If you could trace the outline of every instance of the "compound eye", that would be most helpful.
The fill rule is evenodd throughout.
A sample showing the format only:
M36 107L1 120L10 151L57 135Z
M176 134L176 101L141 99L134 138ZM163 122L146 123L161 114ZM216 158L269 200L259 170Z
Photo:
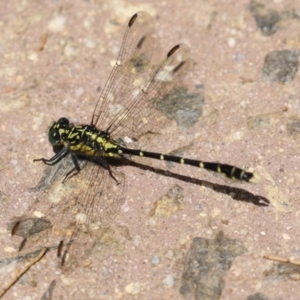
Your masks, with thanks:
M48 138L50 143L53 145L58 145L60 140L60 136L58 130L53 128L49 130Z
M60 124L55 122L50 127L48 133L48 139L52 146L53 145L59 145L61 139L59 130L61 127L61 125Z
M69 120L67 118L63 117L59 119L57 123L59 124L61 128L69 128Z

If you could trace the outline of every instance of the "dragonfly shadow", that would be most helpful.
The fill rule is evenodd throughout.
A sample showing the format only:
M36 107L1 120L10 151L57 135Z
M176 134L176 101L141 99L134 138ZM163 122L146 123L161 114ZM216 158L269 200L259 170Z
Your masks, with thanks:
M129 159L124 159L124 163L128 165L152 172L163 176L168 177L174 178L184 182L190 183L206 187L211 189L217 192L217 193L221 193L230 196L233 200L250 203L255 204L253 205L264 207L269 206L270 202L267 198L259 195L256 195L244 189L230 186L226 185L222 185L199 179L188 177L190 176L183 175L166 170L161 169L147 165L136 162Z

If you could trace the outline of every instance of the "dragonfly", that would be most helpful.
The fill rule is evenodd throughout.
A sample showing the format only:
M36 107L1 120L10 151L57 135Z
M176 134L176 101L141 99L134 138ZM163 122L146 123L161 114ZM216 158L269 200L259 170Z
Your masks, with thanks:
M152 62L155 40L155 33L152 17L146 12L139 12L130 17L123 39L118 57L104 88L95 105L90 124L73 125L67 117L61 117L49 127L48 134L49 141L55 153L53 157L34 159L52 167L67 157L72 161L72 167L65 173L64 182L82 171L81 162L82 158L86 160L85 171L83 178L84 184L76 197L71 192L69 198L77 198L62 212L56 211L57 220L64 229L70 241L65 244L62 239L59 244L57 255L61 258L64 265L72 243L76 240L85 245L91 242L99 229L104 230L108 228L125 201L127 183L122 160L136 156L188 165L218 173L229 179L250 182L258 182L260 177L256 174L231 165L215 162L211 162L154 152L141 150L141 145L147 146L154 135L160 132L164 125L167 118L156 107L158 100L173 90L182 85L186 76L191 69L192 61L190 54L190 48L184 44L175 45L156 67ZM20 248L24 248L30 234L24 236ZM13 227L12 231L16 234L21 224L17 222ZM39 225L39 221L35 221L30 231Z

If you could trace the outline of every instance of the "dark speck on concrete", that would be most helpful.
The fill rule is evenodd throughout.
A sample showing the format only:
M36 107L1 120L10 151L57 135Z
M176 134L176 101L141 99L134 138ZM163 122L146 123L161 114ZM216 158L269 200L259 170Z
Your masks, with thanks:
M271 267L263 272L263 277L268 280L273 281L282 281L290 279L299 281L300 277L300 266L295 264L278 262L275 262Z
M189 128L195 124L198 120L202 113L202 109L204 102L204 90L202 89L197 93L193 93L189 92L186 88L177 88L168 94L156 103L156 108L166 115L170 119L174 118L178 126L184 128Z
M277 82L286 83L291 82L294 78L298 68L299 60L298 62L299 50L291 50L273 51L268 53L265 59L263 67L263 77L265 81L272 82Z
M300 133L300 119L298 118L292 118L288 120L287 125L287 131L289 135L294 136L298 136Z
M224 236L223 232L219 232L214 240L210 240L203 238L194 238L191 246L184 259L184 270L182 276L182 280L180 289L180 293L185 296L193 295L193 299L219 299L222 293L222 291L225 285L223 277L230 268L234 260L234 258L241 255L247 251L243 244L236 240L229 239Z
M255 19L257 26L260 30L263 35L269 36L277 32L278 27L278 23L282 20L292 19L299 20L300 18L300 9L292 9L280 12L274 11L276 10L266 8L265 5L256 1L252 0L249 5L249 9Z
M270 300L272 299L267 296L261 293L256 293L251 295L250 295L245 299L248 300Z
M255 19L258 28L261 30L262 34L266 35L267 36L271 35L275 33L277 29L277 23L281 20L281 16L278 12L274 10L268 9L262 4L255 1L251 1L249 7L250 12L252 13Z

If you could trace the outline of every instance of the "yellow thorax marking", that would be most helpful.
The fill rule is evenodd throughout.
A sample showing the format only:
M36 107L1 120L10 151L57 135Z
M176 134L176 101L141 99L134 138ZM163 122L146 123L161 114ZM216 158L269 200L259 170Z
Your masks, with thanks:
M78 126L70 130L60 129L60 134L66 134L68 138L64 142L65 146L70 148L73 151L77 151L89 156L95 155L98 151L93 146L88 143L82 142L77 143L74 140L74 144L70 141L75 139L75 140L79 141L80 137L84 135L89 136L91 143L93 140L95 144L99 145L99 148L104 150L107 155L113 157L115 154L109 151L110 149L114 149L118 147L117 145L98 135L100 134L88 130L88 127L84 126Z

